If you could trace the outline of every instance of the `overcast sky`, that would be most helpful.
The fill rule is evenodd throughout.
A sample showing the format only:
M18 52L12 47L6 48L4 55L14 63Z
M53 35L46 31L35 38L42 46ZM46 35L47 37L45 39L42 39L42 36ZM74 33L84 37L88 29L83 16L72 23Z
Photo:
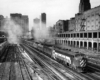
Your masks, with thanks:
M75 16L76 13L78 13L79 5L80 0L0 0L0 14L3 14L5 16L9 16L10 13L21 13L27 15L29 15L30 19L30 25L32 25L32 19L36 18L37 17L39 18L41 13L44 12L47 14L47 22L48 26L53 26L51 25L55 24L56 21L60 19L68 19ZM90 0L91 4L91 6L92 8L100 5L100 0Z

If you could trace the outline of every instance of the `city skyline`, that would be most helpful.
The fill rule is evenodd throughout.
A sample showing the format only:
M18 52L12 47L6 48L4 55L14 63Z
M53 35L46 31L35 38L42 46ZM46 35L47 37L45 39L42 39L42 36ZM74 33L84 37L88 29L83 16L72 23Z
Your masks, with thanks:
M45 12L47 15L47 25L49 26L53 26L55 23L56 22L60 19L64 20L69 19L75 16L75 14L79 12L79 4L80 0L76 0L74 3L73 0L68 1L66 0L8 0L10 1L6 0L0 0L0 14L5 16L5 17L10 15L10 13L20 13L26 15L28 15L30 19L30 25L31 27L33 23L32 23L34 18L38 17L39 18L42 12L43 13ZM95 7L100 5L100 3L99 5L100 1L98 0L90 0L91 6L91 8Z

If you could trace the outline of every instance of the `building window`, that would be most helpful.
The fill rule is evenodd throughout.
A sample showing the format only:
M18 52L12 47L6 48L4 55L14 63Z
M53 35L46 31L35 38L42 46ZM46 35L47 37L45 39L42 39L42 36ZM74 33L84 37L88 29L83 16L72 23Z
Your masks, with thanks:
M61 37L62 37L61 33L60 36Z
M79 37L79 33L77 33L77 37Z
M84 33L84 38L87 38L87 33Z
M97 38L97 32L94 32L93 34L93 38Z
M74 42L74 46L73 44L74 48L76 44L75 45L75 41Z
M65 38L65 34L63 34L64 39Z
M67 41L66 39L66 43L67 45Z
M60 35L59 36L60 38Z
M66 37L68 37L68 34L66 34Z
M63 38L63 34L61 34L62 36Z
M80 45L80 47L83 47L83 42L81 40Z
M93 48L92 47L92 43L91 42L87 43L89 44L89 49Z
M76 37L76 34L74 32L74 37Z
M93 44L93 50L97 50L97 43L95 41Z
M87 48L87 42L84 42L84 47Z
M62 33L61 36L62 37L63 37Z
M73 37L72 33L71 36L72 37Z
M74 37L74 34L72 34L72 37Z
M66 34L64 34L65 36L66 38Z
M79 41L77 41L77 47L79 47Z
M92 33L88 33L88 38L92 38Z
M70 36L70 34L68 34L68 39Z
M62 34L62 37L64 37L64 34Z
M69 38L69 34L67 34L68 39Z
M83 33L80 33L80 38L83 38Z

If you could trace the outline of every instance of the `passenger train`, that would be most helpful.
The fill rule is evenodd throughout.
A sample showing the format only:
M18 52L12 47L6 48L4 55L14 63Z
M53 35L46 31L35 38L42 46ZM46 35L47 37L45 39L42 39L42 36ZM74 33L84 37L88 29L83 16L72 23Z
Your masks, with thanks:
M46 46L39 43L31 43L31 46L33 44L33 47L45 53L52 58L58 61L62 61L64 64L77 71L77 72L84 72L85 69L87 64L87 60L85 54L77 53L75 54L75 53L74 54L72 53L72 54L67 54L68 52L65 53L64 52L58 51L56 49L54 49L54 47L48 47L48 46ZM72 54L73 54L73 55Z

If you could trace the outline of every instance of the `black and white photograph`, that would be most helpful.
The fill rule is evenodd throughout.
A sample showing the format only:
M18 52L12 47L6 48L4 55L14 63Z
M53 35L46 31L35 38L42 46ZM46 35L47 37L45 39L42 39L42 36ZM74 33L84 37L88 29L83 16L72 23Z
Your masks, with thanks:
M100 0L0 0L0 80L100 80Z

